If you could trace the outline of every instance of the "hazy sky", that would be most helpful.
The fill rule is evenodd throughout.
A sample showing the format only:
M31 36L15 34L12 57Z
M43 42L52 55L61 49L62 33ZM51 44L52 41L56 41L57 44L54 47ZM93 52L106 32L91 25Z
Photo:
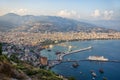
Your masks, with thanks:
M91 19L100 20L102 19L107 20L116 19L120 19L120 0L1 0L0 3L0 15L3 15L7 13L16 13L22 15L32 14L35 15L50 15L66 17L70 18L79 19Z

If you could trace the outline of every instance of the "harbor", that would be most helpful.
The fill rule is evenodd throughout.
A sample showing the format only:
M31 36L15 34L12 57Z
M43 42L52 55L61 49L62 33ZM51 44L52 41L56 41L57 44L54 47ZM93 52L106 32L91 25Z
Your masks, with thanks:
M108 60L110 59L103 57L105 56L89 56L88 58L79 60L69 60L71 59L63 60L64 55L65 56L68 55L79 52L88 50L92 49L92 46L91 46L77 50L71 51L66 53L62 52L57 52L56 56L57 54L57 60L48 60L48 66L51 67L55 67L53 66L57 65L61 63L68 62L75 62L76 63L85 61L94 62L107 62L120 63L120 60Z
M88 47L77 50L71 51L64 53L66 52L59 52L59 55L57 52L56 56L57 54L57 60L49 60L48 62L48 66L51 67L55 66L56 65L61 63L62 62L67 62L63 60L63 57L67 55L79 52L88 50L92 49L92 46L90 46ZM68 60L66 61L70 61L72 60Z
M68 55L79 52L89 50L93 48L93 47L91 46L77 50L71 51L66 53L62 52L57 52L56 56L57 54L57 60L48 60L48 66L51 67L55 67L53 66L57 65L61 63L68 62L81 62L85 61L94 62L107 62L120 63L120 60L110 60L106 58L103 57L105 56L89 56L88 58L79 60L69 60L71 59L63 60L64 55L65 56Z
M47 58L48 56L48 64L51 64L51 68L50 69L58 74L62 74L62 75L67 77L71 75L73 75L76 79L77 80L102 80L106 78L109 80L117 80L118 77L119 79L119 75L116 73L119 73L119 69L115 67L119 67L120 60L118 55L119 53L119 49L116 47L119 47L118 42L120 41L116 40L111 40L107 41L105 40L100 41L96 40L94 41L79 41L63 43L67 46L55 45L51 50L51 51L44 50L43 52L47 54L47 56L45 55ZM90 45L92 48L87 50L74 53L69 53L72 52L85 48L89 47ZM62 58L62 60L57 56L61 54L67 54L68 55L64 55ZM92 73L89 71L93 70L94 72ZM55 57L51 57L52 54ZM110 76L111 74L115 77ZM96 74L96 77L93 76L95 76L94 73ZM109 44L111 45L108 45ZM114 45L115 44L117 45ZM59 53L56 53L57 52ZM112 67L109 67L110 66Z

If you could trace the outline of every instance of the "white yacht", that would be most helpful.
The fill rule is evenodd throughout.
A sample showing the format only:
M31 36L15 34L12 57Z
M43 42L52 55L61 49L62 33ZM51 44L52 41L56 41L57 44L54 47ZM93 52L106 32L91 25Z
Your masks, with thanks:
M86 59L90 60L94 60L103 61L108 61L108 59L106 58L103 57L105 56L90 56Z

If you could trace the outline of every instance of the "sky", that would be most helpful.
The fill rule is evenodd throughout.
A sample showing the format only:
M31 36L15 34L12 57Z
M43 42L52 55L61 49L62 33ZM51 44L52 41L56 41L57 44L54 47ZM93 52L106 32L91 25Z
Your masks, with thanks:
M90 20L88 19L99 20L116 20L120 19L120 0L1 0L0 3L0 16L8 13L15 13L21 15L43 15L58 16L70 18L77 19L86 19Z

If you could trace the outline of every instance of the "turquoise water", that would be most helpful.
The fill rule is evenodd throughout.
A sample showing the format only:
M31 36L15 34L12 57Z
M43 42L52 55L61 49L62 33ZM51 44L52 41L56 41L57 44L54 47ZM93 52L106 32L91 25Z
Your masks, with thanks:
M66 76L64 77L68 77L70 76L75 77L76 80L92 80L92 76L91 75L90 70L94 70L96 72L97 76L95 79L96 80L103 80L103 77L106 77L107 79L108 80L120 80L120 63L101 62L102 63L98 62L79 62L80 67L74 68L72 66L73 62L65 62L67 63L62 63L58 65L57 65L51 69L53 71L57 73ZM94 47L90 50L84 51L72 54L65 56L64 59L78 60L85 59L89 56L94 55L100 56L104 56L104 57L109 59L110 60L120 60L120 40L94 40L90 41L79 41L64 43L67 44L68 44L73 46L72 50L74 50L90 46ZM52 59L56 59L56 57L55 52L57 51L61 51L65 52L68 51L68 47L58 46L57 45L53 47L51 52L46 51L48 50L44 50L40 53L44 56L47 56L48 58L52 60ZM104 70L104 74L100 74L98 70L102 68ZM83 73L80 73L81 72Z

